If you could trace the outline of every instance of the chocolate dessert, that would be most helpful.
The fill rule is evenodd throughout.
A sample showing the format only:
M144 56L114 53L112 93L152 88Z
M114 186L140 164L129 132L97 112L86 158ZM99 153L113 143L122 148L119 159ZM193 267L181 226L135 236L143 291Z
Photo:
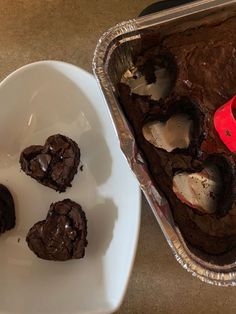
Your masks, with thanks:
M45 142L44 146L38 145L33 145L24 149L21 154L20 159L21 168L25 173L44 185L54 189L60 192L64 192L68 186L70 187L75 174L77 173L78 166L80 162L80 150L77 144L73 140L63 135L57 134L49 137Z
M148 166L150 174L157 188L161 189L169 202L175 222L185 239L188 245L212 256L227 254L232 248L236 247L236 154L230 152L219 137L214 127L213 117L216 110L232 98L236 93L236 17L232 17L222 22L214 25L206 25L179 33L169 35L163 38L151 34L152 41L152 47L142 51L134 60L134 67L125 72L119 86L119 95L121 104L133 130L136 142ZM144 34L143 41L147 42Z
M8 188L1 184L0 185L0 235L6 231L11 229L14 228L15 224L15 210L14 201L12 196Z
M87 237L87 222L85 214L80 205L68 199L65 200L50 204L51 205L45 220L38 222L29 230L26 240L30 249L40 258L48 260L63 261L71 259L76 259L83 258L85 254L85 248L87 245L86 235Z

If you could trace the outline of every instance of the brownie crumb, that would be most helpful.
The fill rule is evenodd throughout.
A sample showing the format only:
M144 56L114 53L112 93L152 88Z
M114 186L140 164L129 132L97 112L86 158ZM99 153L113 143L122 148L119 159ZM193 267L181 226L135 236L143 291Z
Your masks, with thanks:
M226 132L226 136L231 136L231 133L227 128Z

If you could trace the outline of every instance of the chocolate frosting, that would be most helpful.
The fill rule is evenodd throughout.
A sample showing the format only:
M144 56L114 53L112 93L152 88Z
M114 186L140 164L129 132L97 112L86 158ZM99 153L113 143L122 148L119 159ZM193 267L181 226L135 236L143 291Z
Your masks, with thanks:
M144 75L149 77L149 83L159 78L152 78L156 65L160 66L161 62L167 64L172 86L168 96L158 101L152 100L150 96L143 96L131 93L130 87L123 83L119 83L120 101L131 125L139 148L147 162L151 176L156 186L162 190L169 202L175 221L182 233L188 244L193 246L211 255L224 254L236 246L236 220L233 211L233 204L236 197L236 183L235 179L236 163L236 155L231 153L221 141L214 128L213 119L215 110L232 98L236 93L236 16L217 24L203 26L167 36L160 40L160 36L152 36L153 47L143 51L137 58L137 67ZM207 162L214 163L219 169L224 188L221 192L216 212L212 214L204 214L184 204L177 198L172 189L172 182L174 174L179 171L188 172L197 172L202 170ZM189 114L195 123L193 127L190 146L184 150L177 149L169 153L164 150L156 148L145 139L142 133L143 125L151 120L165 121L176 112ZM144 67L148 60L148 68Z

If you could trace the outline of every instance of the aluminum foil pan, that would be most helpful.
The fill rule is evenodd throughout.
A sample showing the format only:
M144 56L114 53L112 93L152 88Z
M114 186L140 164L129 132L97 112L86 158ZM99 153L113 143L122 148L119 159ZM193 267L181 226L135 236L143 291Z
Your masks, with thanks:
M222 20L228 17L236 14L236 0L206 0L199 1L183 6L153 14L148 16L120 23L103 34L99 41L95 51L93 63L93 71L98 81L110 111L117 133L120 143L121 148L132 170L136 176L144 193L161 228L178 262L188 271L203 281L212 284L224 286L232 286L236 285L236 262L231 264L221 266L210 263L200 258L191 251L186 244L178 228L175 224L172 217L171 211L165 198L155 187L149 175L146 164L139 152L134 138L131 129L121 108L118 99L118 92L116 87L122 76L125 71L133 66L133 57L141 51L142 45L141 34L151 31L157 31L163 36L209 23L212 21Z

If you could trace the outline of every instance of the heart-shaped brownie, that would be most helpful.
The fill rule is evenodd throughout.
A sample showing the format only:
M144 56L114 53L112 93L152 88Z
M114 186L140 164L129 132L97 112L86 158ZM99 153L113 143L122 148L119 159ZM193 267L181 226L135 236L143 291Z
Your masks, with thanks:
M13 198L9 190L4 185L0 184L0 234L4 233L4 232L13 228L14 228L15 224L15 208Z
M30 229L27 235L26 240L30 249L40 258L48 260L64 261L71 259L78 259L84 257L87 244L86 235L87 237L87 222L85 214L80 205L69 199L66 199L52 204L51 205L45 220L38 222Z
M20 158L21 169L28 175L35 179L40 183L56 190L56 191L63 192L65 191L67 187L70 187L75 174L77 173L78 166L80 162L80 150L77 144L73 140L63 135L57 134L49 137L45 142L44 146L38 145L33 145L26 148L22 152Z

